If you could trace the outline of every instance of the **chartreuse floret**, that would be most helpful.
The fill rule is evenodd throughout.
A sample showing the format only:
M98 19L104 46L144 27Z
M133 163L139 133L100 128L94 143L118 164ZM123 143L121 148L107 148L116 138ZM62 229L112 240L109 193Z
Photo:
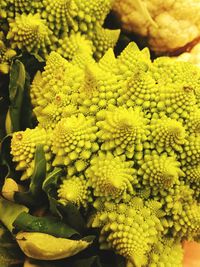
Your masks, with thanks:
M147 258L150 251L152 247L158 240L162 230L162 226L161 226L160 221L156 216L152 214L150 209L142 205L138 206L131 205L123 203L121 204L115 205L112 203L106 202L101 210L97 212L92 222L92 227L102 227L100 234L100 243L102 248L105 249L112 248L119 254L127 258L127 260L131 262L133 266L139 267L142 266L146 266L147 262Z
M11 153L13 157L13 161L17 163L16 167L16 171L17 170L23 171L23 175L21 176L21 180L27 179L28 178L33 174L34 168L34 157L37 145L44 145L44 150L46 159L48 162L51 158L50 146L50 142L49 139L50 135L49 131L48 134L45 129L37 127L35 129L31 129L27 128L25 131L21 131L13 133L11 144Z
M112 7L112 5L114 1L112 0L90 0L86 1L78 0L74 0L78 8L77 17L78 25L80 30L84 32L92 31L93 27L97 25L102 25L107 15Z
M200 136L189 136L183 147L183 151L180 156L180 160L182 165L198 165L200 162Z
M27 15L23 14L21 15L17 15L14 21L11 21L9 25L10 26L9 31L7 37L11 42L11 46L12 48L25 49L29 52L41 53L43 56L47 56L48 50L52 44L53 38L52 34L48 28L45 24L41 19L38 13L33 15L31 14Z
M138 159L142 157L143 144L147 139L148 130L146 128L147 123L147 119L145 119L143 114L140 109L134 109L130 108L128 109L120 107L105 112L105 118L103 121L99 121L97 124L100 130L97 134L102 142L101 149L107 151L112 151L116 155L120 155L125 154L127 158L132 158L134 157Z
M159 240L159 242L154 245L151 253L149 258L149 262L148 266L151 267L169 266L172 267L182 267L183 255L183 250L181 244L178 242L174 242L172 239L166 238Z
M91 155L97 151L99 147L96 141L96 134L97 128L94 124L94 120L91 118L86 118L83 114L79 114L76 116L74 115L68 118L64 118L58 123L53 132L52 151L55 156L55 158L53 162L53 166L68 166L68 172L71 176L75 172L84 170L87 166L89 162Z
M8 47L7 48L6 39L4 34L1 30L0 33L0 73L5 74L7 74L9 72L10 66L9 66L12 59L16 54L16 51Z
M79 111L87 115L91 114L92 115L96 115L100 110L104 110L108 107L116 104L116 99L118 95L117 90L120 86L117 82L117 77L108 72L107 73L99 68L98 64L86 64L84 71L84 80L82 85L79 90L79 93L77 101L80 106Z
M166 57L160 57L155 60L151 68L152 74L155 79L160 83L165 84L165 85L173 83L177 84L181 84L192 89L196 90L199 86L199 82L200 74L198 68L198 67L187 62L176 62L174 65L174 61L172 58Z
M57 50L58 53L64 57L69 60L72 60L74 56L78 53L82 53L92 55L92 43L91 41L86 39L84 35L81 35L79 32L75 34L74 33L69 36L64 37L64 38L59 40L59 47Z
M199 199L200 195L200 163L199 165L189 166L183 167L182 169L184 170L185 174L185 180L184 178L185 183L189 185L194 191L194 196L199 202L200 198Z
M184 175L183 171L181 171L180 166L180 162L178 162L175 158L166 156L165 154L160 155L160 156L156 154L151 154L153 155L145 155L140 167L138 170L138 174L141 178L142 183L144 186L148 185L154 191L158 191L163 188L169 188L179 181L179 177Z
M83 176L79 177L74 176L70 178L63 178L61 185L59 186L58 193L59 202L64 205L65 205L71 202L72 203L76 205L79 209L82 205L85 209L87 206L91 199L90 192L88 186L88 181L85 180Z
M165 212L166 216L162 218L162 224L165 229L165 232L169 234L170 233L173 237L178 238L190 238L192 237L193 227L191 224L191 220L192 218L189 214L189 210L196 209L197 205L198 205L194 199L193 190L182 182L180 184L176 184L172 187L168 189L164 189L159 192L161 193L157 195L156 199L160 201L163 205L163 209ZM195 236L197 234L198 230L194 235Z
M188 135L193 135L198 136L200 133L200 109L196 109L195 111L191 112L189 118L186 120L185 125L186 130L188 133Z
M105 52L110 48L114 47L117 42L118 38L119 38L120 30L115 30L105 29L98 25L98 26L95 27L92 33L91 39L93 43L93 50L95 58L100 59Z
M79 87L81 86L83 78L83 71L79 67L75 66L67 61L63 58L56 52L52 52L47 59L47 64L43 73L38 72L34 78L33 82L31 86L31 95L32 103L34 107L34 111L41 126L47 129L53 129L59 121L63 118L68 117L72 115L77 113L77 99L73 100Z
M175 120L167 117L164 117L160 119L152 119L150 125L151 135L149 135L148 140L150 144L150 148L155 150L159 153L166 152L170 154L171 154L175 151L180 152L184 151L182 147L186 142L185 136L186 137L185 129L181 123L181 122Z
M68 32L70 27L71 28L77 31L78 26L76 20L75 22L74 18L77 14L78 9L76 4L74 0L47 0L43 0L43 3L44 9L42 12L42 18L46 19L47 23L47 24L52 31L53 31L55 35L58 35L63 32Z
M132 74L137 71L141 71L146 72L151 64L151 62L149 52L147 49L140 51L136 44L132 42L128 44L128 45L122 52L119 56L118 58L117 65L118 65L117 72L120 78L121 79L126 81L134 75Z
M127 107L131 107L140 106L145 110L150 110L151 108L156 106L156 101L155 103L156 96L158 92L158 89L155 81L150 74L150 73L138 70L136 70L128 80L127 78L127 85L121 88L119 92L120 97L118 99L118 105L122 105Z
M118 199L125 198L127 194L134 194L133 185L137 184L136 173L135 169L133 167L133 161L125 161L125 156L118 156L114 157L110 152L106 154L100 154L97 156L92 158L90 162L90 167L86 171L86 175L89 179L89 183L94 191L94 195L109 198L116 200Z

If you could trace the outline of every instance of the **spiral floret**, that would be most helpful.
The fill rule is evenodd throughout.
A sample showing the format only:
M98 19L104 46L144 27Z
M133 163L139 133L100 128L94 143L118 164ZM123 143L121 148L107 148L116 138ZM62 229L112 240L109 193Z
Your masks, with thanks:
M188 62L182 62L180 61L175 63L173 59L169 57L160 57L155 60L154 61L151 69L152 73L152 74L158 82L166 85L171 83L178 84L183 84L183 85L192 89L196 90L196 88L199 88L199 77L200 79L198 67Z
M91 39L93 43L93 47L94 57L98 60L100 59L109 48L113 48L115 45L118 39L120 34L120 30L115 30L105 29L99 26L97 26L96 28L95 26L94 32L91 38Z
M53 166L69 166L68 171L71 176L74 172L81 171L86 168L87 162L90 158L92 154L98 150L98 144L94 141L96 141L96 134L97 128L94 124L93 118L87 118L81 114L76 115L72 116L68 118L63 118L56 126L53 132L52 152L56 156L53 162ZM73 165L72 168L70 168L70 165Z
M191 208L195 205L196 201L194 199L194 192L189 186L184 184L184 182L180 182L179 184L175 184L172 188L166 189L164 189L160 191L160 195L155 198L162 203L163 207L163 209L166 215L162 220L163 227L165 228L165 233L170 233L173 237L178 238L180 238L188 236L190 224L188 215L186 213L187 210ZM187 225L184 226L185 222ZM188 220L188 225L187 223Z
M143 117L143 113L139 109L135 109L135 110L131 108L127 109L119 107L105 113L105 120L97 123L97 125L100 129L98 136L103 143L100 149L107 151L113 151L114 154L117 155L125 154L127 158L131 158L135 157L136 159L140 159L143 155L142 151L143 149L143 144L147 139L148 131L146 128L147 120Z
M194 165L183 167L183 169L185 173L185 178L184 180L186 184L189 184L190 188L192 188L194 191L194 196L199 202L200 198L200 165Z
M127 258L133 265L138 267L147 264L147 260L148 254L151 250L153 244L157 242L162 230L162 225L161 227L160 220L154 215L152 215L150 209L144 206L145 207L136 208L124 203L116 205L113 205L113 203L105 203L104 209L97 213L92 223L92 227L101 227L100 238L100 243L102 248L110 248L114 249L119 254ZM112 207L110 210L110 206Z
M82 84L79 89L79 94L77 98L77 102L79 103L79 109L83 114L90 115L96 115L99 111L107 109L108 107L116 104L116 99L118 95L117 90L120 86L117 82L116 76L104 71L100 69L98 65L92 64L86 64L84 71L84 79Z
M59 40L59 46L57 50L57 52L68 60L72 60L76 54L82 53L87 54L91 56L92 54L92 45L91 41L87 40L83 34L82 36L79 32L75 34L74 33Z
M178 152L182 152L183 150L183 146L186 142L185 136L186 137L185 129L182 124L182 123L170 118L163 117L163 118L155 120L153 118L151 121L150 127L151 133L148 138L148 140L150 144L151 149L155 149L159 153L161 153L165 151L171 155L174 151Z
M150 186L150 188L154 191L156 191L154 193L160 189L165 188L169 188L173 186L173 184L178 183L179 179L179 177L184 176L183 172L180 168L180 162L178 162L175 158L166 156L165 154L159 155L161 156L154 154L156 155L146 155L138 171L138 174L141 178L142 184L145 186Z
M126 81L131 78L132 78L133 73L135 73L138 71L146 72L149 68L151 65L150 55L148 49L143 49L141 52L134 42L130 42L127 46L118 57L118 63L117 61L118 67L117 74L118 74L121 80L125 80Z
M197 136L200 135L200 109L197 109L193 112L191 112L189 118L186 120L185 125L186 130L188 134L189 135L193 135Z
M83 176L77 177L78 176L74 176L70 178L63 178L63 180L57 191L58 195L59 202L64 205L66 205L71 202L79 208L82 207L86 208L87 207L91 197L90 196L90 192L88 188L88 183L84 178Z
M69 29L72 29L77 30L78 26L77 27L77 23L74 18L77 15L78 9L74 0L43 0L44 11L42 13L42 17L47 20L47 23L50 29L57 35L63 32L69 31Z
M187 165L196 165L200 164L200 136L196 137L195 136L192 136L188 137L186 142L183 147L183 151L180 156L180 159L182 166Z
M9 24L10 28L7 37L11 42L11 48L25 49L30 53L41 53L42 57L47 55L49 50L52 43L52 36L50 31L43 20L41 20L39 14L29 14L27 15L23 14L21 15L17 15L14 20Z
M160 240L159 241L159 242L154 245L151 253L148 266L151 267L169 266L174 267L182 267L183 255L183 250L181 244L178 242L174 242L174 240L169 238L165 238Z
M79 30L83 32L88 32L92 31L93 27L96 25L102 25L113 4L113 0L91 0L85 1L79 0L75 0L75 2L78 8L78 12L77 17Z
M110 198L115 200L123 198L126 198L127 193L130 194L134 194L133 184L137 184L136 173L135 169L133 167L133 161L125 161L125 157L123 156L114 157L111 153L103 154L103 153L91 159L90 166L86 171L86 175L88 178L90 184L94 191L94 195L104 197L109 199Z
M44 149L46 159L48 162L51 158L49 135L43 128L39 128L37 127L34 129L30 129L28 128L24 131L20 131L13 133L13 135L11 143L11 155L13 156L12 160L17 163L16 167L16 171L17 170L23 171L23 176L22 174L21 180L24 180L28 178L33 174L34 166L34 158L37 144L38 145L44 145L43 149Z
M127 80L127 84L120 90L119 94L120 96L117 101L118 105L122 105L127 107L131 107L140 106L145 110L150 110L151 108L156 106L156 101L155 103L156 96L158 89L155 83L155 81L152 77L148 72L141 71L137 71L133 73L132 77Z

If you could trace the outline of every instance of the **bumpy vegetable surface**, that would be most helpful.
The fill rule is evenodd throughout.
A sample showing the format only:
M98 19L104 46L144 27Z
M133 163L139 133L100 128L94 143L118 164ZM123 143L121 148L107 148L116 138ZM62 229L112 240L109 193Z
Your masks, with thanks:
M186 0L181 1L169 0L164 2L160 0L138 0L134 1L130 0L116 0L113 8L121 22L122 27L127 31L136 33L147 38L148 43L151 49L159 53L173 52L181 48L184 52L184 47L192 42L195 44L196 40L200 37L200 25L199 21L200 15L200 4L198 0L194 0L190 1Z
M168 58L159 58L152 63L147 49L140 51L134 43L130 43L116 59L111 48L98 63L92 57L90 49L86 49L84 54L81 49L68 61L57 52L53 52L48 56L44 71L37 73L31 86L31 100L38 123L36 128L14 133L11 142L11 153L17 169L23 172L22 179L31 177L34 164L34 154L38 145L43 144L46 159L48 163L48 172L55 171L59 168L63 171L59 177L50 176L46 184L51 180L56 189L53 197L65 208L71 201L79 210L90 211L88 226L100 228L100 243L102 249L112 249L127 259L127 266L163 266L181 266L182 256L181 242L188 239L193 240L198 240L200 234L199 197L200 140L199 131L199 92L200 72L198 68L184 62L178 62Z
M13 48L17 50L27 51L34 54L38 54L45 59L49 52L56 50L68 59L71 59L76 50L82 49L83 52L85 48L90 50L94 55L95 58L99 59L107 50L115 45L119 36L120 31L105 29L103 27L104 20L111 9L114 1L112 0L98 1L60 0L49 1L49 0L38 1L20 0L14 1L0 1L0 23L8 28L7 38L10 42ZM88 48L88 44L92 44L90 47Z

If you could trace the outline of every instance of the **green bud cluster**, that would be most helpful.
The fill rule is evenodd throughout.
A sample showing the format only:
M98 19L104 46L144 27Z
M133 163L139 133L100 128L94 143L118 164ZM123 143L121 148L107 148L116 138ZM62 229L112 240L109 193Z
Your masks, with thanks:
M45 59L51 51L57 51L65 57L65 58L70 60L76 51L80 49L85 53L85 48L90 50L96 59L100 59L108 49L114 47L118 39L121 30L116 30L104 29L103 26L104 20L111 9L114 1L112 0L101 1L97 0L84 1L76 0L32 0L11 0L7 1L1 0L0 5L0 23L7 26L8 24L7 38L14 49L19 50L28 51L29 53L38 54Z
M77 46L77 50L71 54L69 60L64 59L59 53L53 52L48 56L44 71L37 73L31 86L31 99L34 112L38 121L38 128L14 133L11 145L11 154L19 169L26 173L26 177L30 177L32 162L36 144L46 144L45 155L50 155L48 162L51 169L59 167L63 172L62 176L55 180L57 198L61 206L71 202L81 210L88 209L92 212L88 225L99 228L101 248L114 250L119 254L127 258L127 266L146 267L164 266L168 262L175 267L180 266L182 255L180 244L183 240L191 240L198 239L200 232L199 174L200 158L199 114L198 83L200 79L200 72L198 68L184 63L168 60L164 58L151 62L148 50L139 50L134 43L130 43L122 53L116 58L112 49L108 50L104 56L97 62L93 59L88 41L84 51ZM82 36L77 35L77 41Z

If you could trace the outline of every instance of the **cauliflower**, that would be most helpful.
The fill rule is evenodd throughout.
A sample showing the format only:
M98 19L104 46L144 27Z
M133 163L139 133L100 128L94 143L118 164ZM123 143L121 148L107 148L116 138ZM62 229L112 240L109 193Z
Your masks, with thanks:
M129 32L133 32L147 38L148 43L151 49L156 52L159 53L173 52L193 42L200 37L200 2L196 0L191 1L187 0L182 1L168 0L164 2L160 0L139 0L135 1L129 0L116 0L113 9L119 19L120 19L123 29Z
M177 56L173 58L179 61L185 61L190 62L200 67L200 44L199 42L189 51L184 52L178 56Z
M48 56L44 71L37 73L31 85L31 98L33 109L38 121L37 127L13 133L11 144L11 153L17 169L22 172L21 179L31 179L34 167L34 156L38 145L42 145L47 164L47 172L51 178L47 179L47 183L52 182L56 188L54 195L56 201L65 208L71 202L79 209L85 211L84 215L88 223L88 227L99 228L99 240L101 249L112 249L127 259L127 266L135 267L149 266L153 267L162 265L181 266L183 255L181 244L182 240L198 240L200 233L200 193L199 189L200 171L200 142L199 111L200 103L199 92L200 72L199 68L187 62L179 62L167 57L161 57L152 62L147 49L140 51L134 43L130 43L119 56L115 57L111 48L98 63L93 59L90 50L80 51L69 60L64 59L59 53L53 52ZM55 179L50 173L60 168L62 172Z

